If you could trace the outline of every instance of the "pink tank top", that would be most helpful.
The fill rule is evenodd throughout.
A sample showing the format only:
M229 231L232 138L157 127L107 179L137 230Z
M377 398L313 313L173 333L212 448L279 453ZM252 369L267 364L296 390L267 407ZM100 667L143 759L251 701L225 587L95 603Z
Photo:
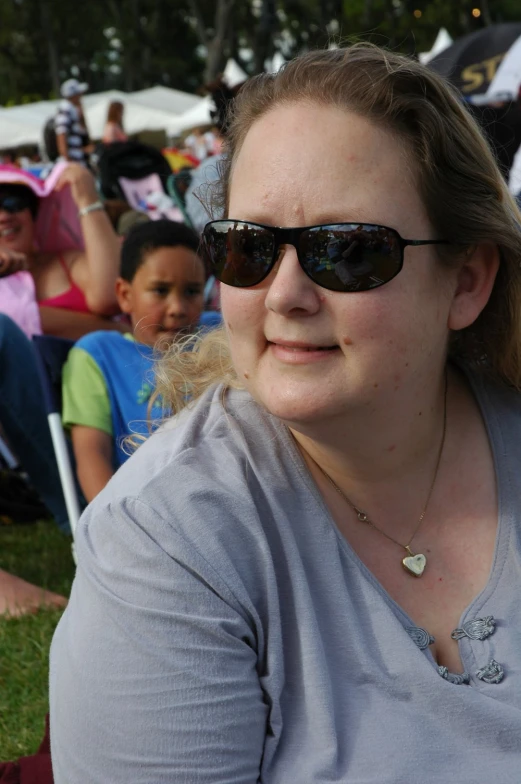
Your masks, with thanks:
M70 284L70 288L62 294L39 301L39 306L53 307L60 308L76 312L90 313L85 296L83 292L72 279L69 269L62 256L60 256L59 261L65 271Z

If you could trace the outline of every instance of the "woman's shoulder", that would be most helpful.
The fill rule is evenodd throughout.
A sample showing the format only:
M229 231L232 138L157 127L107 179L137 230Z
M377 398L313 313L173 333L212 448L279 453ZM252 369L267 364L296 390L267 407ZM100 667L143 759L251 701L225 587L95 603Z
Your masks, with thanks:
M184 411L147 439L118 471L104 489L89 506L80 521L77 534L77 551L80 564L92 558L92 541L102 542L101 551L113 551L116 542L133 541L138 535L145 538L151 559L160 563L173 557L187 564L205 562L232 581L236 581L237 570L255 575L260 563L270 561L269 530L281 516L274 508L283 493L277 485L286 485L285 462L278 462L281 451L277 446L276 422L271 428L269 420L245 391L229 390L226 395L221 387L214 387L202 396L192 408Z
M519 475L521 468L521 391L514 388L492 377L485 372L465 369L466 376L479 407L492 447L496 462L496 467L500 474L513 471Z
M521 435L521 391L514 388L490 376L486 371L463 368L471 388L480 406L485 421L490 429L495 424L506 430L512 428L517 434Z
M279 426L253 400L247 392L238 390L226 390L220 385L207 390L196 402L168 421L145 441L117 473L100 496L100 500L113 502L134 497L154 508L160 514L172 518L173 511L187 506L213 504L215 509L231 496L237 505L241 497L251 499L251 476L261 461L266 474L270 474L277 460L277 453L274 447Z

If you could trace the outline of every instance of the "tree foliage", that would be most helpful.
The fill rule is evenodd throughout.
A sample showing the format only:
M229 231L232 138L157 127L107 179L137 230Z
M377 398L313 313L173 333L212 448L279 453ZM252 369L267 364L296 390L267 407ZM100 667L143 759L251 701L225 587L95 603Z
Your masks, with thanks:
M164 84L193 92L200 85L204 62L196 53L198 41L184 3L173 0L96 0L73 2L69 0L0 0L0 104L54 97L61 82L73 75L87 81L94 92L113 88L133 90L157 84Z
M93 91L115 88L134 91L157 83L191 91L213 79L223 68L228 57L233 56L248 73L259 72L278 50L286 59L305 49L358 39L368 39L411 54L430 49L440 27L445 26L454 39L486 24L520 20L519 0L411 0L93 0L73 3L69 0L0 0L0 105L56 96L61 81L73 75L89 82ZM479 9L480 15L473 15L473 9Z

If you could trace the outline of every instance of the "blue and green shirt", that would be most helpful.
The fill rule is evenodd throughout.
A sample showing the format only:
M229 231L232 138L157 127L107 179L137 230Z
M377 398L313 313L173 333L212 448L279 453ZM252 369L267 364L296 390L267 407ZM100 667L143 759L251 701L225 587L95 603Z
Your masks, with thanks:
M159 401L150 404L154 391L153 366L157 356L152 347L136 342L131 335L112 331L96 331L81 338L71 350L63 371L63 424L67 428L77 424L104 431L114 439L114 457L115 467L121 465L128 457L123 443L125 438L133 434L149 434L151 421L165 415Z
M133 435L148 435L153 425L169 413L163 409L160 399L151 400L155 391L153 367L158 355L152 347L136 342L132 335L111 331L96 331L81 338L71 350L63 371L62 389L63 393L62 416L64 427L69 428L75 425L90 427L103 431L112 437L114 442L114 467L119 467L130 456L124 442L127 437ZM200 326L207 329L217 326L220 322L220 314L205 311L201 316Z

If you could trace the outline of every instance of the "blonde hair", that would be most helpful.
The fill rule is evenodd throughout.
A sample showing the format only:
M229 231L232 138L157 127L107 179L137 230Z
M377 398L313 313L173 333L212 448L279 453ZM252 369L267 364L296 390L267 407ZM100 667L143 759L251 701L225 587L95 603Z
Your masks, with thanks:
M164 407L177 412L200 397L206 389L216 383L224 383L225 387L240 387L231 359L226 335L223 328L217 328L203 335L194 334L173 343L156 365L156 394L160 396Z
M501 262L490 299L477 320L469 327L453 335L449 347L449 355L487 371L495 379L521 390L521 216L482 133L455 90L436 74L412 59L368 44L357 44L349 48L308 53L289 61L277 75L265 74L255 77L244 85L235 101L226 143L226 152L216 201L226 214L233 166L247 134L255 121L278 105L305 101L324 106L333 106L357 113L403 140L414 165L420 194L435 232L456 245L440 256L440 262L450 264L478 243L489 242L499 247ZM240 386L232 365L223 329L194 340L190 354L183 353L182 346L173 346L167 354L159 371L161 393L176 412L186 404L186 389L195 397L217 381Z

